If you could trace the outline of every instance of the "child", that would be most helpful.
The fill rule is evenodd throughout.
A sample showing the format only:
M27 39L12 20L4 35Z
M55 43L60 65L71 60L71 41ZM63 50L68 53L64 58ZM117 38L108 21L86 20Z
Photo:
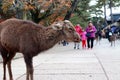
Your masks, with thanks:
M75 27L76 32L81 36L82 30L82 26L81 28L80 24L77 24ZM79 44L80 43L76 42L74 44L74 49L77 49L75 48L79 49Z
M85 32L83 28L83 32L81 34L82 45L82 49L85 49L86 47L86 41L87 39L86 34L86 30Z

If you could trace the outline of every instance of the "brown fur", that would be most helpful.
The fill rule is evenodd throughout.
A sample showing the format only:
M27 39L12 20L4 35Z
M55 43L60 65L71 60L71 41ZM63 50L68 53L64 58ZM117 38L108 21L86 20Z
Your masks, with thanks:
M3 79L6 80L6 63L8 66L8 70L10 78L10 80L13 80L11 68L11 61L14 56L15 56L16 52L21 52L23 54L26 65L26 70L27 75L26 80L33 80L33 71L32 58L37 55L41 52L51 48L52 47L58 42L64 39L70 41L80 41L79 36L75 31L72 24L69 22L63 22L63 21L55 23L50 27L47 27L47 28L34 23L30 21L26 21L15 19L8 19L0 24L0 48L1 54L3 58L3 64L4 72ZM62 24L61 29L57 24L59 23L61 26Z
M110 36L110 41L112 47L114 45L115 46L116 34L112 34L114 35Z
M114 35L110 36L110 41L112 47L114 45L115 47L115 42L117 35L116 34L112 34ZM103 29L102 32L102 37L103 37L107 36L105 35L106 29Z
M0 23L6 20L4 19L0 19Z

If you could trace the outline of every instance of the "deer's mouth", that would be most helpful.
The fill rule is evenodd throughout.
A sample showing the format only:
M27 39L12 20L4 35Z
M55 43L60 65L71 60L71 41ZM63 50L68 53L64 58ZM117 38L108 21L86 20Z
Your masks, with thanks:
M74 42L80 42L80 38L76 38L75 37Z

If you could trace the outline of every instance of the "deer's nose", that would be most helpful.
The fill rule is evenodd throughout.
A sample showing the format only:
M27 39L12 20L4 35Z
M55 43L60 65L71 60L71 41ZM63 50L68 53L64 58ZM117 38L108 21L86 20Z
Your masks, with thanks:
M74 37L75 42L80 42L80 37L78 33L76 33L75 38Z

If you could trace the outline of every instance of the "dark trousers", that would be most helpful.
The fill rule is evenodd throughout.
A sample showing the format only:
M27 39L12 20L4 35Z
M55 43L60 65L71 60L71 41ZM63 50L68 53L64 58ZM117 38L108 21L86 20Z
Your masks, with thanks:
M92 37L88 38L87 39L87 44L88 48L93 48L94 42L94 38Z

